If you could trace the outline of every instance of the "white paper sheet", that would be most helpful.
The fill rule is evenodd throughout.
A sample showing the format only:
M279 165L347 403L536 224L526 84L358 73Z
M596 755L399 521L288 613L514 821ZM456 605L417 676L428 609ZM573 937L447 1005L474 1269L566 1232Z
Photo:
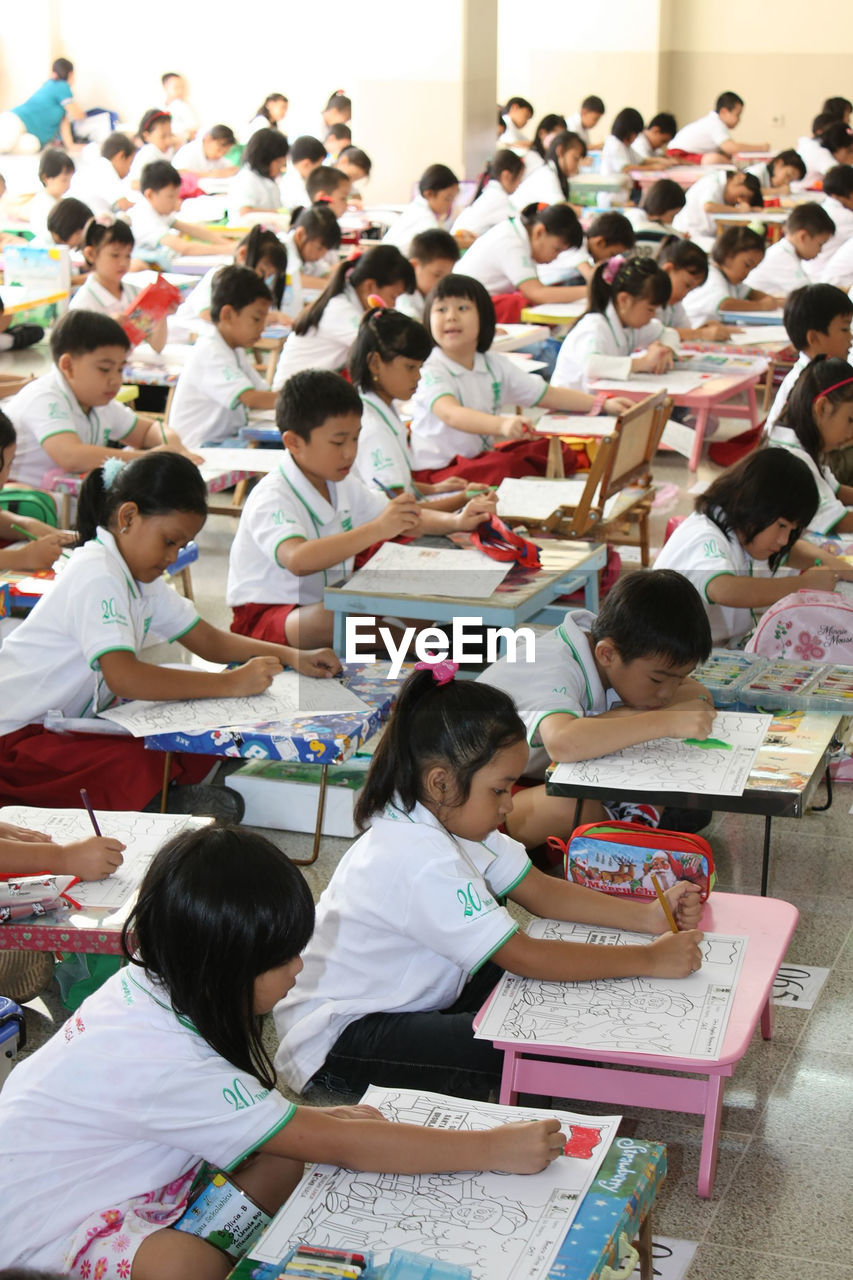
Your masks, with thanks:
M708 933L700 945L703 955L702 968L685 979L646 978L598 979L582 982L546 982L504 973L476 1033L477 1038L511 1043L555 1045L586 1049L708 1059L719 1058L747 942L745 938ZM534 920L527 931L531 937L610 946L624 946L650 943L648 935L608 928L546 920Z
M575 508L579 503L586 485L586 477L557 480L526 478L504 478L497 490L497 514L501 517L506 516L534 520L545 520L560 507ZM622 496L617 493L607 500L604 507L604 519L608 518Z
M204 459L199 468L206 481L227 472L242 472L252 474L264 474L276 469L284 456L284 450L268 449L224 448L201 448L194 451Z
M524 308L528 313L561 318L577 318L583 315L587 309L587 298L581 298L572 302L562 303L546 303Z
M438 596L466 600L483 599L492 595L509 571L511 565L495 561L475 549L454 550L385 543L371 560L346 582L347 589L367 593L408 597Z
M625 748L612 754L589 760L559 764L550 776L551 782L593 787L613 787L616 792L682 792L703 795L741 795L773 717L754 713L721 711L716 713L710 737L728 743L731 749L693 745L681 739L665 738Z
M775 324L771 325L747 325L742 332L732 334L726 342L739 346L745 346L764 343L773 343L777 344L784 343L787 338L787 334L782 325Z
M448 1130L486 1130L502 1123L558 1117L569 1142L582 1155L561 1155L540 1173L528 1176L492 1173L401 1175L354 1172L326 1165L312 1165L250 1254L254 1260L278 1262L293 1244L307 1240L313 1245L373 1250L376 1265L386 1263L392 1249L399 1247L471 1269L473 1280L543 1280L617 1132L620 1116L597 1117L476 1102L422 1091L370 1087L362 1100L378 1107L388 1119Z
M604 390L611 391L643 391L650 395L660 391L666 391L674 395L685 395L699 387L703 379L698 373L674 370L661 375L637 374L628 380L608 379L596 379L591 381L591 388L595 391Z
M356 713L367 715L369 710L365 703L339 680L311 678L289 670L277 674L266 693L248 696L187 699L180 701L133 701L98 713L101 717L121 726L136 737L177 732L192 734L219 728L237 727L262 722L282 722L299 715Z
M549 435L566 435L583 437L592 436L600 436L612 434L617 419L610 415L603 414L592 416L585 414L551 413L546 411L533 425L537 433Z

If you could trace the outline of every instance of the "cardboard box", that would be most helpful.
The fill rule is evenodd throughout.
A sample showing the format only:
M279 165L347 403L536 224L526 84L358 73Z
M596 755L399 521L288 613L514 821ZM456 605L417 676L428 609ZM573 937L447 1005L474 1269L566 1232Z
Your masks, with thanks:
M264 760L247 763L228 777L227 785L243 795L246 806L244 821L247 825L299 832L314 833L322 765ZM350 838L357 835L353 817L355 803L363 786L370 760L358 756L340 765L331 765L328 770L322 834Z

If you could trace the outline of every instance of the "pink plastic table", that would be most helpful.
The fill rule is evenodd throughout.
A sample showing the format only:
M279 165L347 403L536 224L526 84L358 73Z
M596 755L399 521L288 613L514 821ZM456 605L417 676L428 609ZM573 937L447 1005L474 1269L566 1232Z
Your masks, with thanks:
M625 1052L608 1052L572 1047L570 1026L564 1045L495 1043L496 1048L505 1052L499 1102L514 1105L520 1092L621 1105L639 1105L655 1109L705 1115L697 1192L703 1199L712 1195L717 1158L724 1084L746 1051L759 1020L764 1040L772 1037L772 985L795 928L799 911L788 902L755 896L713 893L705 908L700 926L706 931L748 937L739 983L719 1059L680 1058Z

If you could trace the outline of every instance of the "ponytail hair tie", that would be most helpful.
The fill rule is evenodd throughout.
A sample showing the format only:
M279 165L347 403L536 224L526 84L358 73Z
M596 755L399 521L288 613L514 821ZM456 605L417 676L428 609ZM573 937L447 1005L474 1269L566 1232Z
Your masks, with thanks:
M541 201L536 204L536 209L539 214L549 207L548 202Z
M327 205L331 203L331 197L325 193L320 193L314 197L313 204L322 204Z
M346 260L350 266L358 262L363 255L363 250L357 248L350 253Z
M368 307L378 310L385 309L387 308L387 304L381 296L371 293L367 298Z
M442 659L431 662L423 661L416 663L415 670L422 671L430 671L436 685L441 686L452 682L459 668L459 664L448 659Z
M607 285L612 285L614 279L618 271L625 264L625 257L621 254L612 256L608 259L602 271L603 279Z
M109 457L102 465L101 469L103 486L106 490L110 489L127 464L117 457Z
M112 227L116 221L115 215L109 212L104 212L96 216L94 220L97 225L107 228Z

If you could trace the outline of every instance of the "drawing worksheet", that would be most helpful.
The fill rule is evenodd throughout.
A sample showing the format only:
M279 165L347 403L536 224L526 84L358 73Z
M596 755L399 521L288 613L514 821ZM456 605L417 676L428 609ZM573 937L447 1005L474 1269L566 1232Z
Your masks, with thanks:
M384 1264L396 1246L471 1269L473 1280L543 1280L617 1132L620 1116L597 1117L476 1102L422 1091L371 1087L361 1101L377 1106L389 1120L451 1130L485 1130L502 1123L558 1117L567 1140L565 1152L540 1173L526 1176L490 1173L399 1175L354 1172L326 1165L312 1166L258 1243L251 1250L252 1259L278 1262L295 1242L308 1241L314 1246L374 1250L376 1264Z
M617 791L683 792L704 795L741 795L772 719L770 715L742 712L720 711L715 716L710 737L705 744L688 740L665 738L625 748L612 754L589 760L559 764L550 775L549 782L592 787L612 787Z
M225 473L242 472L250 474L260 474L275 470L284 456L284 451L272 449L227 448L210 447L195 450L204 459L199 469L206 481Z
M572 509L578 505L586 487L586 478L556 479L516 478L504 478L497 490L497 514L501 517L512 517L533 520L546 520L561 507ZM613 495L604 505L603 518L608 519L620 495Z
M276 675L266 693L228 698L201 698L170 702L137 700L100 712L100 716L119 725L136 737L177 732L192 734L219 728L237 727L265 722L281 722L293 717L318 714L369 714L369 707L340 680L307 677L289 669Z
M466 600L487 598L494 592L509 571L510 564L500 564L476 549L438 549L386 542L364 567L346 582L347 590L411 597L441 596Z
M588 1049L704 1059L719 1058L747 942L746 938L707 934L701 944L702 968L685 979L622 978L569 982L547 982L504 973L476 1033L477 1038L523 1044L546 1044ZM649 936L605 927L536 919L527 930L531 937L612 946L648 944Z
M662 375L642 374L635 374L629 379L624 380L603 378L593 380L590 385L593 391L644 391L650 395L660 391L666 391L673 395L686 395L700 387L703 379L700 374L685 370L680 371L674 370Z

